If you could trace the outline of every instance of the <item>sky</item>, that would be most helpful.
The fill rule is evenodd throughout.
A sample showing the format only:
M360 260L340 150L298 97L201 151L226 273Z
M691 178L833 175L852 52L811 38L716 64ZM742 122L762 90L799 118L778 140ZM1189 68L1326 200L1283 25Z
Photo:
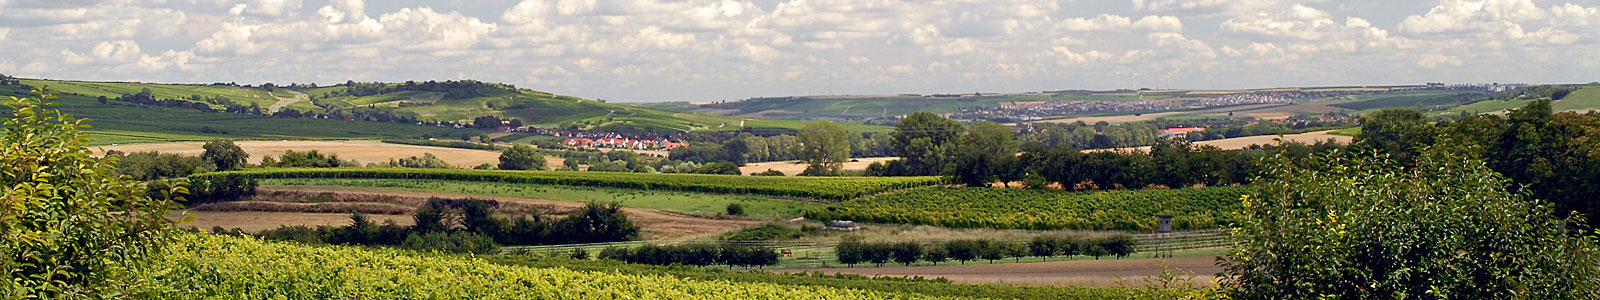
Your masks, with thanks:
M189 83L232 82L244 84L475 79L587 98L622 102L707 101L797 95L1012 92L1076 89L1169 88L1203 89L1444 83L1585 83L1600 79L1600 0L1449 0L1427 1L1383 0L1321 1L1255 0L1103 0L1097 1L953 0L931 1L863 0L566 0L552 1L174 0L0 0L0 74L32 78Z

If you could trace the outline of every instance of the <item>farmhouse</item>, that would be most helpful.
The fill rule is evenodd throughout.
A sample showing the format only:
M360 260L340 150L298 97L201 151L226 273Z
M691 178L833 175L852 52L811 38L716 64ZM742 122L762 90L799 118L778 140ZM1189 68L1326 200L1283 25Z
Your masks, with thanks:
M1162 129L1159 135L1162 137L1170 137L1185 136L1192 132L1204 132L1207 128L1199 127L1190 127L1188 128L1174 128Z

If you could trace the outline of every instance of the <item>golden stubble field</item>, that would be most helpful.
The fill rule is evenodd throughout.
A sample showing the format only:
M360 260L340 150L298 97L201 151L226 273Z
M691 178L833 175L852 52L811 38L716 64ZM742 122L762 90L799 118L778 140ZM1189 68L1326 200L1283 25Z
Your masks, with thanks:
M347 141L291 141L235 141L237 145L250 154L250 162L259 163L266 155L279 156L289 150L300 152L315 150L325 154L336 154L341 159L349 160L353 159L362 163L385 163L392 159L420 156L430 153L456 167L469 168L485 163L498 164L499 152L479 150L383 143L378 141L355 140ZM204 152L202 147L205 142L175 142L171 143L137 144L92 147L97 156L110 149L127 153L151 151L187 155L199 155ZM561 166L564 161L562 158L546 156L548 166Z

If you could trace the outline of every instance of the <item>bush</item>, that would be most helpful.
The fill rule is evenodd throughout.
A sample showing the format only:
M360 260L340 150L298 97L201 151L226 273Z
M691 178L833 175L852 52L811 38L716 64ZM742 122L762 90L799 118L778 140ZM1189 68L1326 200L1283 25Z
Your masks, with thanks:
M752 173L751 176L786 176L786 174L780 171L772 169L768 169L768 170L761 172L756 173Z
M500 246L491 238L477 233L461 231L447 232L434 231L420 234L414 233L407 237L399 247L417 251L455 253L487 254L498 252Z
M1476 160L1459 154L1472 151L1435 146L1414 157L1414 164L1401 163L1386 156L1341 154L1305 163L1280 156L1267 161L1260 191L1242 199L1239 227L1233 236L1236 248L1219 263L1224 267L1222 286L1234 299L1332 298L1347 299L1397 298L1528 299L1592 299L1600 296L1600 266L1596 239L1580 230L1582 217L1563 220L1551 217L1551 204L1507 192L1508 180Z
M739 215L745 215L745 210L741 203L730 203L726 208L726 214L738 216Z
M797 239L804 235L801 231L794 229L774 224L766 224L761 226L743 228L730 234L722 239L732 241L767 241Z
M501 151L498 168L501 170L541 170L545 169L546 162L543 156L538 153L531 147L524 145L517 145Z
M160 198L147 198L144 186L112 174L115 159L92 158L86 144L89 138L81 129L82 122L52 109L53 92L34 90L35 97L23 98L11 97L6 106L10 108L0 129L0 178L4 206L0 205L0 271L5 281L0 284L0 299L58 299L126 298L147 282L133 273L157 262L150 256L163 252L171 235L171 221L164 216L173 204ZM180 184L166 187L161 194L181 194L185 187Z

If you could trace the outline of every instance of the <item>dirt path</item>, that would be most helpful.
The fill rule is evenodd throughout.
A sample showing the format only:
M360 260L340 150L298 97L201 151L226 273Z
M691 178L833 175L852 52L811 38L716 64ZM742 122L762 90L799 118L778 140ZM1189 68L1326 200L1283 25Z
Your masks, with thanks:
M1098 260L1083 260L1024 263L980 264L962 265L958 263L936 266L829 268L768 270L793 273L818 271L830 274L852 274L872 276L920 276L928 278L942 277L955 282L980 284L987 283L1030 285L1070 285L1112 287L1117 286L1117 276L1125 278L1127 284L1134 286L1143 285L1143 278L1153 276L1161 271L1157 259L1107 259ZM1167 259L1168 267L1195 272L1194 283L1201 285L1210 285L1212 276L1222 270L1214 264L1216 256L1184 257Z
M713 235L761 223L756 220L720 219L677 212L647 209L624 207L623 211L644 231L643 238L649 240L668 240ZM258 191L330 192L342 194L363 194L376 196L466 198L484 199L549 207L558 212L566 212L581 208L585 203L544 199L429 192L422 192L368 188L285 186L263 186Z
M278 112L283 108L298 102L306 101L309 99L307 95L298 91L289 90L287 91L295 95L293 98L285 98L276 96L269 92L268 93L279 100L268 108L269 112L274 113Z

